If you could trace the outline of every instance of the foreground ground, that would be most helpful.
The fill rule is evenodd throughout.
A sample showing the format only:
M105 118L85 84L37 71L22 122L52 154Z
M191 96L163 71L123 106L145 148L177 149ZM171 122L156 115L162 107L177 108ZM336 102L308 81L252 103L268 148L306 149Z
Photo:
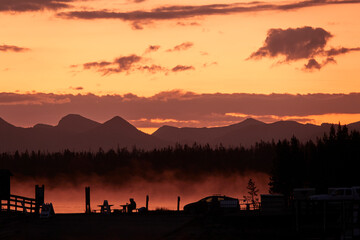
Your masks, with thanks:
M129 215L106 215L96 214L92 215L76 214L57 214L54 218L48 219L42 219L30 216L0 216L0 239L14 239L18 240L27 239L35 239L40 240L51 239L72 240L119 239L117 240L129 239L133 240L142 239L176 240L181 239L204 239L208 240L215 239L295 239L310 239L307 236L301 235L294 230L293 218L289 215L279 216L260 216L257 214L241 214L222 216L209 215L203 216L195 216L185 215L181 213L168 213L151 213L144 215L137 214ZM313 234L310 238L317 239ZM329 239L337 239L330 237Z

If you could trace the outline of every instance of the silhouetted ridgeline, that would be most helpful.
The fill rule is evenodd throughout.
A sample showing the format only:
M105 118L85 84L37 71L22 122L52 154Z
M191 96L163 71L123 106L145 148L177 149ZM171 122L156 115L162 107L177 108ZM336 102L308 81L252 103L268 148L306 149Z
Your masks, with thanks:
M27 128L17 127L0 118L0 152L31 151L37 151L56 152L68 149L72 151L91 151L96 152L100 147L106 151L110 149L125 148L131 148L135 146L140 149L151 150L155 148L163 148L169 146L175 146L176 143L193 145L195 142L202 145L209 144L212 148L221 144L226 147L233 147L240 146L249 147L260 141L270 142L273 140L276 142L283 139L290 139L294 135L303 143L309 140L314 140L330 130L330 124L322 124L321 126L310 124L303 124L293 121L280 121L268 124L254 119L247 119L241 122L227 126L220 127L198 128L163 126L151 135L142 132L121 117L115 117L103 123L96 122L76 114L69 114L61 119L56 126L40 124ZM360 121L347 125L350 130L360 130Z
M151 182L158 182L174 180L184 181L189 183L203 180L210 176L219 176L244 175L254 172L268 173L271 177L270 185L272 192L289 195L294 187L316 187L319 191L324 190L328 187L360 185L358 162L360 164L360 133L356 131L349 132L346 126L338 126L337 131L333 126L329 133L314 141L302 143L296 138L275 142L261 142L250 148L228 148L220 147L212 148L208 145L181 145L148 151L134 149L130 151L126 149L92 152L74 152L67 150L55 153L34 152L14 153L4 153L0 155L0 168L10 169L18 179L47 179L49 187L54 186L61 180L75 184L82 183L84 179L97 178L101 181L116 186L120 186L135 179L141 179Z

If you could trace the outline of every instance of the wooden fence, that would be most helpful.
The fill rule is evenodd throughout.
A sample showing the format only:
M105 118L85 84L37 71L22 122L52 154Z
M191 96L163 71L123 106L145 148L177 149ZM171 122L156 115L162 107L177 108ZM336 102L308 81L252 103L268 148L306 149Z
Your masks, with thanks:
M31 198L24 197L15 195L10 195L10 199L8 200L0 200L0 207L1 211L17 212L30 213L38 213L39 207L40 206L36 204L36 200Z

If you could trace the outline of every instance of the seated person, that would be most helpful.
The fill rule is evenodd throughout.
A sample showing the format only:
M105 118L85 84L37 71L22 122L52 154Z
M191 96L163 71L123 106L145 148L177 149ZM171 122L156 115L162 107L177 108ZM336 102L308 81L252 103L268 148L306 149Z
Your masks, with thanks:
M130 205L129 203L127 207L128 209L129 214L130 213L134 210L136 210L136 203L133 198L128 199L130 200Z

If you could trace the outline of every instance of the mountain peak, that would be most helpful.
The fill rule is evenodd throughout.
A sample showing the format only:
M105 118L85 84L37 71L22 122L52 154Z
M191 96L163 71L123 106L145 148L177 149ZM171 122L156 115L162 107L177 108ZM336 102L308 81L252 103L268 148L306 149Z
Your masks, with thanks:
M104 123L103 124L104 126L115 127L120 127L131 128L135 128L134 126L124 119L118 116L116 116L112 118Z
M7 122L3 119L0 117L0 128L7 128L11 127L11 128L15 127L15 126Z
M89 119L77 114L68 114L60 120L57 126L59 129L67 131L80 132L89 130L99 125L99 123Z
M246 124L244 123L249 124L255 124L264 123L260 121L253 118L248 118L246 119L240 123Z
M266 123L260 121L252 118L248 118L246 119L241 122L231 125L229 125L233 128L236 127L234 128L243 127L247 127L253 125L266 125Z

